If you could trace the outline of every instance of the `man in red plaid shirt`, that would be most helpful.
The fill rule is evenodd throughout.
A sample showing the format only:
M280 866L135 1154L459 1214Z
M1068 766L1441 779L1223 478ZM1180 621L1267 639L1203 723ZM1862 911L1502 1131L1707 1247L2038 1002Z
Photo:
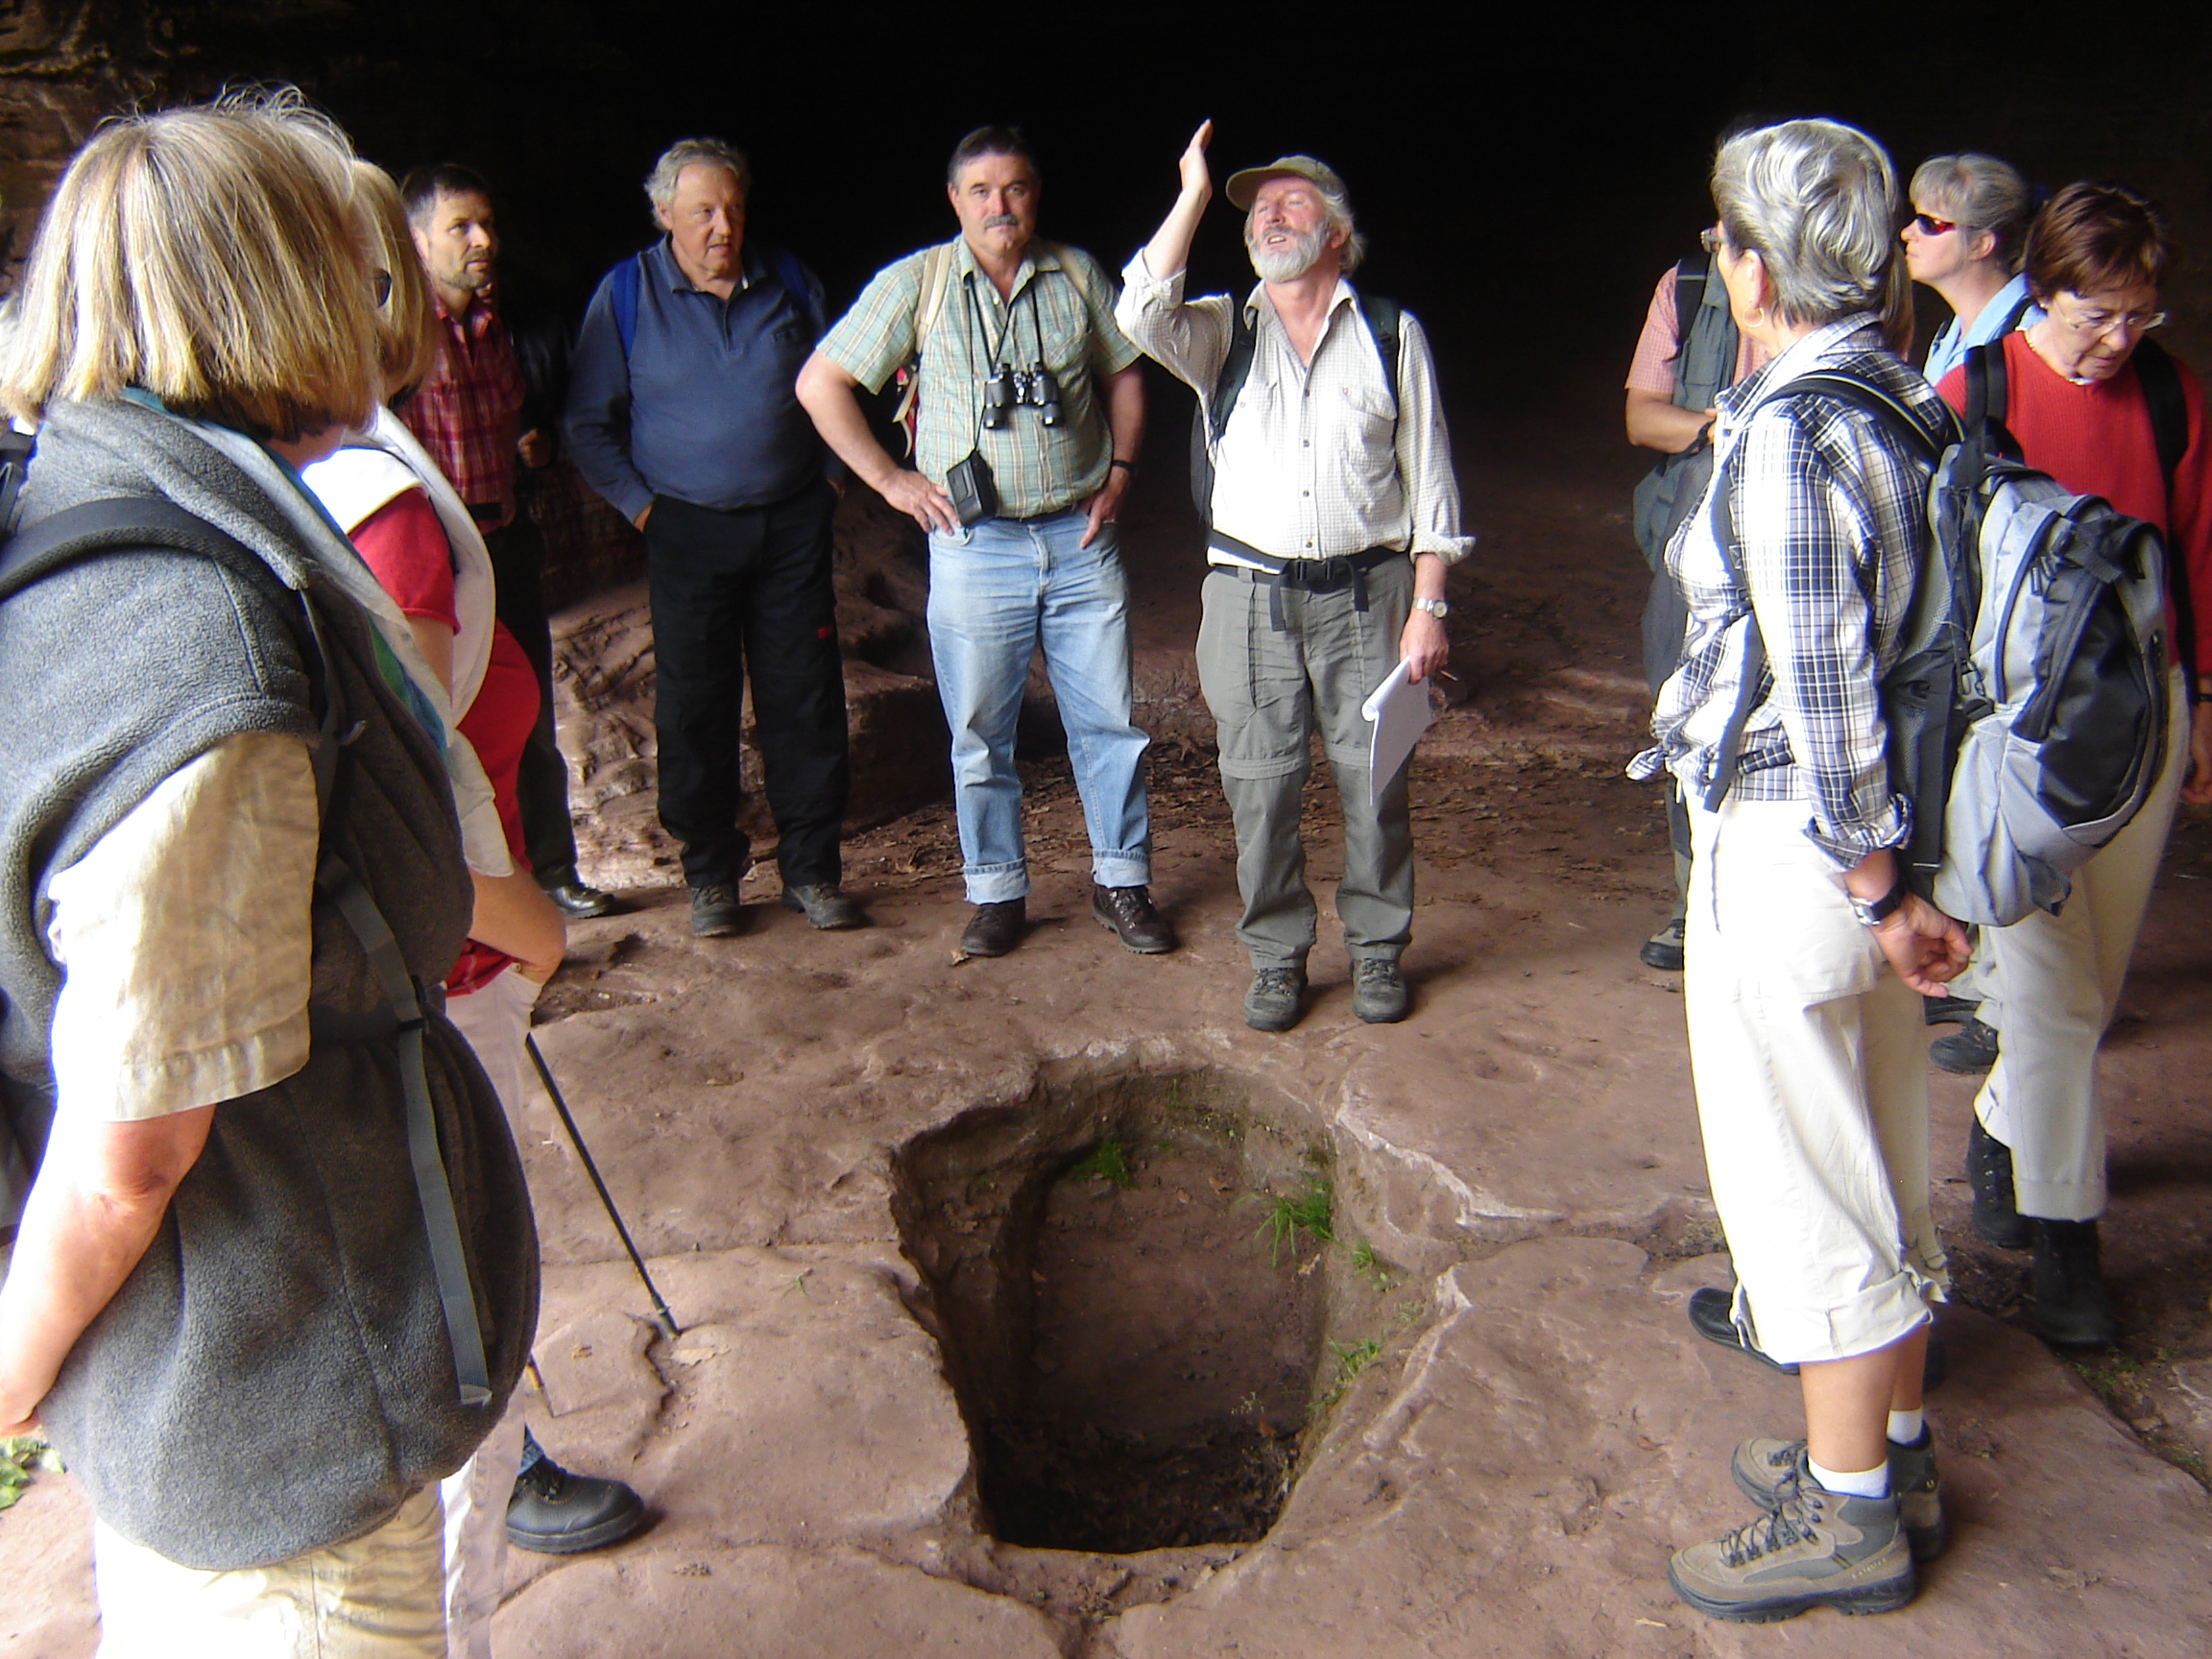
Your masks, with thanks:
M524 753L517 786L528 858L541 883L560 908L573 918L608 914L615 901L579 879L566 794L567 771L554 741L550 634L541 596L542 540L534 522L517 508L516 462L542 468L552 459L551 440L543 430L518 431L527 391L512 342L493 301L496 233L488 184L475 171L452 162L411 171L402 190L416 243L437 301L440 341L432 370L397 411L468 505L491 551L497 589L497 613L531 658L541 692L540 721Z

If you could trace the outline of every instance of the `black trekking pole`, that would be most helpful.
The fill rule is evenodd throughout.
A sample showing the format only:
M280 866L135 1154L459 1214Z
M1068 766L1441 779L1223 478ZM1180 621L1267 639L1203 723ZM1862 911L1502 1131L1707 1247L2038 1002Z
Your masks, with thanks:
M653 1283L644 1262L619 1214L564 1097L532 1035L525 1035L525 1047L598 1195L653 1304L659 1327L671 1341L682 1334L672 1313Z

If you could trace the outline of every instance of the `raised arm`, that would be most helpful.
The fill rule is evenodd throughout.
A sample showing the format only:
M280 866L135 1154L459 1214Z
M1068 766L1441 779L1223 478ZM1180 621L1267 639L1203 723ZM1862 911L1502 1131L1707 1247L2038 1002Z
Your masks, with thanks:
M1180 190L1177 200L1144 252L1145 264L1156 277L1166 278L1186 270L1194 232L1214 191L1206 153L1214 132L1210 118L1197 129L1179 160Z

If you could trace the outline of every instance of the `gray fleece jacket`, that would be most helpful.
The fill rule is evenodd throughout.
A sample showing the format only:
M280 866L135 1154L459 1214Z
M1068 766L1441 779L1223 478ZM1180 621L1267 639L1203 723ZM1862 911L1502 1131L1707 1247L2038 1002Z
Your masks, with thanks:
M139 1265L70 1354L41 1414L99 1517L127 1537L190 1568L229 1569L267 1564L372 1530L420 1486L459 1467L496 1420L525 1360L537 1314L538 1244L518 1160L497 1100L463 1039L435 1015L425 1040L428 1080L495 1395L489 1406L461 1405L408 1157L395 1043L317 1041L305 1069L272 1088L218 1106L209 1139ZM0 1077L19 1138L36 1153L53 1107L47 1040L60 973L45 951L46 883L185 761L238 732L315 733L302 599L321 619L326 671L351 724L322 842L344 857L378 904L419 983L435 983L454 958L469 925L471 899L442 756L382 672L369 622L273 494L284 475L227 455L192 423L128 401L58 405L48 413L22 498L25 526L83 501L163 495L229 534L255 556L237 564L171 551L113 549L47 577L0 603ZM384 1006L351 929L320 895L313 903L312 1012L363 1017Z

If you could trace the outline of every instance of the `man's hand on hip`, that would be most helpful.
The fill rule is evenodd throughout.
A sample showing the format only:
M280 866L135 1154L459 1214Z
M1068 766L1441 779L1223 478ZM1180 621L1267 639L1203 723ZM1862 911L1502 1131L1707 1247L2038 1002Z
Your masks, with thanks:
M1104 485L1086 502L1087 528L1078 545L1087 548L1099 535L1103 527L1116 521L1120 503L1127 492L1131 475L1123 467L1111 468Z
M1444 666L1449 658L1449 643L1443 620L1427 612L1416 610L1410 612L1401 637L1399 657L1409 665L1409 679L1415 683L1423 682L1432 672Z
M926 532L939 531L949 534L958 531L960 524L950 496L926 476L914 469L897 469L878 486L878 492L889 504L916 519Z

